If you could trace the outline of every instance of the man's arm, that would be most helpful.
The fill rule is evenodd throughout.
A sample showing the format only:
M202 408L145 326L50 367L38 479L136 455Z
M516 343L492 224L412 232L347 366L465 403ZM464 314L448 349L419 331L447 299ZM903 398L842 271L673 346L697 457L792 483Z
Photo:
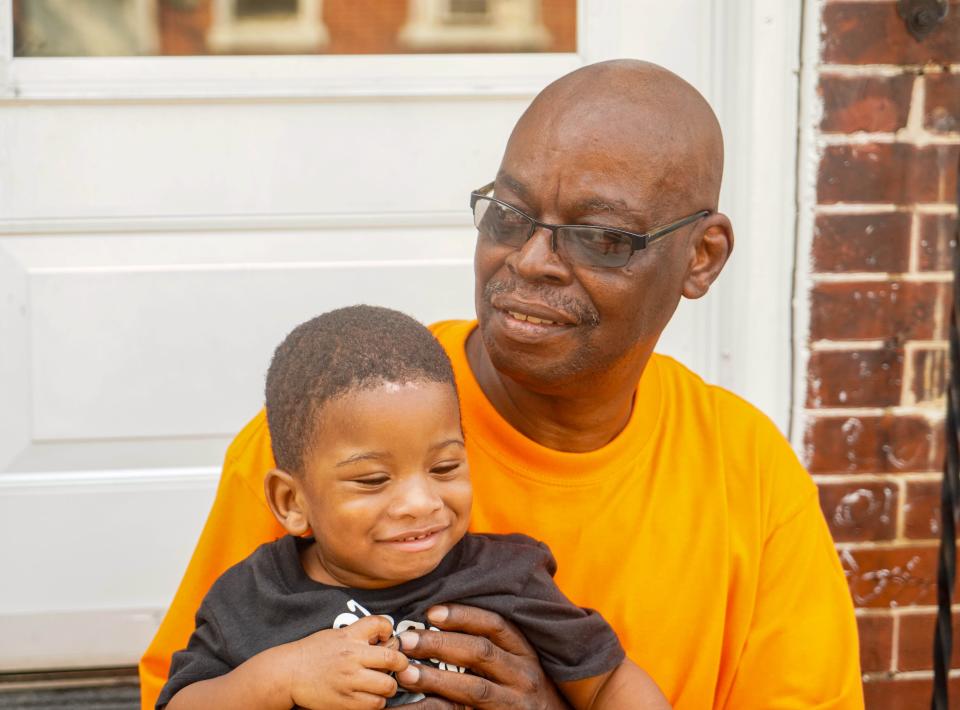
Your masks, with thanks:
M785 441L782 448L774 453L771 465L772 485L779 488L772 497L771 523L763 545L752 618L730 687L718 689L719 707L747 710L789 710L808 708L839 710L862 710L864 704L859 664L857 629L850 594L833 542L819 506L817 490Z
M644 671L626 658L618 667L602 675L576 681L560 683L560 689L576 710L621 710L628 708L639 710L670 710L670 705L652 678Z
M400 636L403 652L413 658L437 658L448 663L470 668L478 674L462 674L444 671L425 665L411 665L396 677L405 689L435 696L404 707L419 710L450 710L466 706L482 710L566 710L570 707L541 667L536 652L518 629L494 612L457 604L448 604L430 609L427 616L432 625L444 631L405 631Z
M474 670L477 674L457 674L423 665L412 665L396 676L405 688L437 696L404 707L419 710L448 710L465 706L483 710L560 710L572 707L578 710L620 710L625 707L640 710L669 710L670 705L649 675L627 659L612 671L579 681L561 683L559 690L543 672L535 651L518 629L493 612L463 605L450 604L434 608L428 614L429 621L446 631L403 632L400 637L403 651L413 658L436 658ZM447 609L448 615L442 619L433 614L439 608Z
M194 616L209 588L224 571L247 556L261 544L282 536L284 532L266 506L262 490L251 486L251 481L262 481L262 475L274 465L264 413L262 410L238 435L228 450L215 500L202 533L175 597L157 633L140 662L141 710L153 710L161 689L166 681L172 653L185 647L194 628Z

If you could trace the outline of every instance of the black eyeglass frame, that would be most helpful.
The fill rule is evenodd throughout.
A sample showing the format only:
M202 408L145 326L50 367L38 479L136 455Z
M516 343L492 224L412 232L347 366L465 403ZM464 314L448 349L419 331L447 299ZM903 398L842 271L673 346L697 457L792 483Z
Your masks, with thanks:
M630 238L632 250L622 266L608 268L620 268L627 263L635 251L641 250L665 236L679 229L711 214L712 210L701 210L662 227L658 227L648 232L640 234L617 228L583 224L575 225L557 225L545 223L535 219L510 204L485 194L493 190L495 181L471 192L470 207L474 214L477 201L481 199L489 200L509 209L527 219L531 224L531 228L524 242L529 240L538 228L543 228L551 231L551 246L553 251L557 252L557 230L564 228L574 229L593 228Z

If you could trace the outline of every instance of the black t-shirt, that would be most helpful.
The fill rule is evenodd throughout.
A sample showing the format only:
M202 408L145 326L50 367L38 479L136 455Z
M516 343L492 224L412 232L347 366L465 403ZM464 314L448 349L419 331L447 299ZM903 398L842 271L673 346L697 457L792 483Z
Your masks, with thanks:
M517 625L537 651L544 671L556 682L579 680L605 673L621 663L625 655L615 633L597 612L579 608L562 595L552 578L557 565L547 546L523 535L466 534L431 573L393 587L372 590L332 586L316 582L305 575L298 553L313 540L287 536L258 548L251 556L226 571L211 588L197 613L196 626L186 649L173 655L169 678L158 699L157 708L163 708L180 689L195 682L223 675L261 651L308 636L322 629L344 627L367 615L386 615L393 621L395 632L427 628L426 610L439 603L464 603L493 611ZM414 701L410 694L401 691L388 702L390 706Z

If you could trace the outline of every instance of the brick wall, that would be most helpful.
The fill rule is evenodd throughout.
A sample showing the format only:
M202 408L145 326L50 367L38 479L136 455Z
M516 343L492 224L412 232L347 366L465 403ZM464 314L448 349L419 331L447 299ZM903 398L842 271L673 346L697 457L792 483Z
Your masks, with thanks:
M868 709L929 707L933 624L935 610L939 485L943 456L943 419L957 164L960 153L960 2L954 0L945 23L921 43L911 38L898 14L896 1L829 1L807 5L822 15L818 90L823 110L817 133L819 161L810 263L808 361L805 443L807 463L819 485L822 508L833 533L857 609ZM960 708L960 677L952 685L952 706ZM960 647L953 664L960 668Z

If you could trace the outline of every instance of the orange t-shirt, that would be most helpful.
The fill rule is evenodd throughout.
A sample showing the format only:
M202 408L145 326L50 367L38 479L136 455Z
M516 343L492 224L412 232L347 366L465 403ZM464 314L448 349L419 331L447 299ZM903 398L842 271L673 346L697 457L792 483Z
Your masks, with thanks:
M725 390L711 386L670 358L653 355L638 385L633 412L625 429L608 445L589 453L567 453L544 448L513 429L493 408L481 390L466 360L465 342L476 323L450 321L431 327L451 358L457 379L474 491L473 531L522 532L547 542L558 561L557 584L577 604L598 609L617 632L629 656L651 674L676 709L863 709L856 627L848 588L819 506L816 487L774 425L750 405ZM168 673L170 655L188 642L196 609L216 577L262 544L285 533L265 506L262 476L273 464L266 419L262 410L235 439L228 451L214 505L173 604L140 664L142 708L152 708Z

